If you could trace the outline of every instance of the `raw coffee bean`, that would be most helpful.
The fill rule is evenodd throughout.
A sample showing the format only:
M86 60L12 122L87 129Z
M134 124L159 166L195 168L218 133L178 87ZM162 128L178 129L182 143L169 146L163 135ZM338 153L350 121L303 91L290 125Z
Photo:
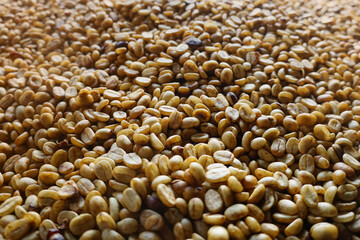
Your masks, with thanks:
M156 239L237 239L241 240L300 239L357 239L360 231L359 207L360 139L360 105L359 0L323 1L321 15L315 0L297 2L276 0L236 1L165 0L99 1L76 0L70 1L16 1L2 0L0 6L0 58L0 231L5 239L31 239L52 240L75 239Z

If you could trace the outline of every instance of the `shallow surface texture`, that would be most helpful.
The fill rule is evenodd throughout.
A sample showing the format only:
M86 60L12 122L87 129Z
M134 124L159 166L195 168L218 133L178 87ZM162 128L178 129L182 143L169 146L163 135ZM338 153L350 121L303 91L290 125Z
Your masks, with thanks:
M359 1L281 0L228 1L132 0L0 0L0 239L49 240L166 239L223 240L312 239L319 240L346 239L359 240L360 228L360 151L360 10Z

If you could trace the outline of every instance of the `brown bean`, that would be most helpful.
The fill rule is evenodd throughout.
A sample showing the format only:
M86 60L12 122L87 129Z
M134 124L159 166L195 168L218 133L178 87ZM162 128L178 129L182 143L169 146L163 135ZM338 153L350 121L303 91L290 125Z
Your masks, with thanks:
M303 220L300 218L299 218L295 220L290 224L286 227L284 231L285 235L290 236L294 236L298 235L301 230L302 230L303 226Z
M147 231L145 231L139 234L139 238L137 239L142 240L151 240L149 239L157 240L161 240L161 238L159 234L155 232Z
M204 209L204 205L201 199L199 198L193 198L189 201L188 206L188 213L191 219L200 219L203 213Z
M0 45L4 47L0 53L0 233L7 239L168 239L172 240L203 239L355 239L360 231L359 211L360 131L360 103L359 22L357 1L349 1L346 7L326 0L322 5L321 15L313 13L319 9L314 0L303 1L299 4L289 1L210 1L179 0L167 1L63 1L59 6L51 1L7 1L0 9Z
M83 233L80 238L81 240L92 239L101 239L101 232L99 230L91 229L93 230L89 230Z
M360 170L360 162L350 155L345 153L343 156L343 159L344 163L351 167L355 170Z
M234 204L226 209L224 214L228 220L232 221L240 219L248 215L249 211L247 207L245 205L241 204Z
M206 176L206 180L210 182L221 182L227 180L227 179L230 175L230 172L228 168L222 164L221 163L218 163L214 164L210 164L207 168Z
M108 212L108 205L104 199L100 196L94 196L90 199L89 204L89 209L91 214L95 216L96 216L101 212Z
M141 167L142 165L142 161L140 157L135 153L132 153L124 155L123 160L126 166L127 166L132 169L137 169Z
M164 184L159 184L157 187L156 191L158 196L162 203L166 206L171 207L175 205L175 196L171 188L167 186Z
M137 212L139 211L141 207L142 201L140 197L136 192L135 190L131 188L128 188L124 190L122 197L122 202L121 200L122 205L132 212Z
M223 202L221 196L218 192L218 191L211 189L209 189L205 194L205 204L207 208L210 212L215 213L221 210L223 205Z
M19 196L15 196L13 197L12 197L3 202L0 206L0 217L2 217L8 215L14 211L16 207L17 206L21 205L22 201L23 201L21 197Z
M93 216L89 214L85 213L84 213L72 219L70 222L69 228L72 233L79 236L88 230L89 230L95 227L95 220Z
M312 214L322 217L334 217L338 215L338 211L337 211L336 207L329 203L325 202L319 202L316 207L312 208L309 209Z
M258 203L263 197L265 193L265 186L263 184L259 184L254 190L250 196L248 200L248 203Z
M138 223L136 219L132 218L125 218L123 219L117 223L117 228L120 233L129 235L132 234L136 233L138 229L139 224Z
M279 229L275 224L269 223L262 223L261 226L261 232L262 232L270 236L271 237L275 238L279 233Z
M285 199L281 199L277 204L277 209L281 212L287 214L293 215L297 213L297 207L295 203L290 200Z
M249 105L245 104L241 106L239 110L240 117L246 122L253 122L255 120L256 116L252 109L251 109ZM262 121L261 119L260 122Z
M110 229L104 229L101 234L101 238L104 239L114 239L125 240L125 238L120 234L114 230Z
M4 230L4 236L8 239L20 239L29 231L30 227L30 226L29 222L25 219L19 219L17 220L12 222L6 225L5 229Z
M214 239L223 240L228 240L229 238L229 234L225 227L219 226L212 226L209 230L207 236L209 240L216 240Z
M114 220L108 213L104 212L101 212L96 215L96 223L100 230L111 229L116 229L116 224Z
M311 235L315 240L336 239L338 238L338 230L336 226L332 224L323 222L322 223L318 223L312 226L310 230L310 233Z
M141 225L145 228L145 230L157 231L161 230L164 226L165 223L163 217L159 214L151 210L144 210L143 212L142 210L140 217L140 221Z
M300 192L304 200L304 201L308 207L316 207L318 203L318 195L315 190L313 186L309 184L307 184L302 187Z

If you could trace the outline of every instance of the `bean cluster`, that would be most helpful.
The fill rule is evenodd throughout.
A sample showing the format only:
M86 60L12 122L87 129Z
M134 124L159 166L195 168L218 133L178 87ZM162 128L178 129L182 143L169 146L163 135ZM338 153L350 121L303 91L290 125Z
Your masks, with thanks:
M47 240L99 240L116 239L145 240L154 239L235 240L360 239L360 150L360 1L354 0L290 0L1 0L0 5L0 239Z

